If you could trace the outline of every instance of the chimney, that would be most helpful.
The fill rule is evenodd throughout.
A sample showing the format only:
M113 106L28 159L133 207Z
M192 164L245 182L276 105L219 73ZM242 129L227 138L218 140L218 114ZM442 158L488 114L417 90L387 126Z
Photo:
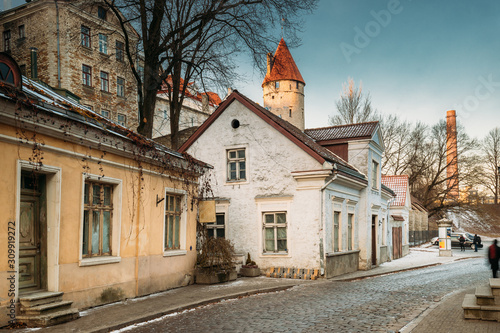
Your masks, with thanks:
M31 77L33 80L37 80L38 79L37 72L37 48L33 47L30 48L31 52Z
M273 57L272 53L268 53L267 56L267 73L265 74L269 75L272 69L274 60Z
M202 94L202 112L207 113L209 112L209 99L207 94Z
M457 149L457 139L456 118L456 114L455 110L449 110L446 117L447 129L447 176L448 198L452 200L459 200L459 189L458 172Z

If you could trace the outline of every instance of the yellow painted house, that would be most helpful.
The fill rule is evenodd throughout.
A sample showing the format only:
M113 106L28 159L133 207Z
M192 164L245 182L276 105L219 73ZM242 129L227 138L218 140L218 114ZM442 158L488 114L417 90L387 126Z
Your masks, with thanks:
M67 98L61 97L45 86L21 76L17 65L10 56L2 53L0 59L0 203L0 328L14 320L39 325L48 325L77 317L79 309L190 284L196 260L196 232L198 180L208 166L189 157L170 150L102 117Z

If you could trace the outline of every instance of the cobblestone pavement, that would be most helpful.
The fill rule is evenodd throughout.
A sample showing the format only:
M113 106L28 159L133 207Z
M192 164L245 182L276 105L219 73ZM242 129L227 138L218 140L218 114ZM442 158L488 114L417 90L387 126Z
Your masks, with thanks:
M446 295L464 289L469 289L482 284L489 278L490 272L483 258L460 261L448 264L348 282L328 281L319 284L298 286L287 291L252 296L205 306L170 315L145 323L135 325L121 330L136 332L396 332Z

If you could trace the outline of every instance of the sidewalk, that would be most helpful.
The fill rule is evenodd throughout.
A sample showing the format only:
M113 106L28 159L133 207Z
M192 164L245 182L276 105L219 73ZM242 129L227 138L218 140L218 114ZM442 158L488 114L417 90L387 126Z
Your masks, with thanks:
M453 257L439 257L437 248L433 246L413 248L406 257L387 263L368 271L358 271L328 280L322 279L315 281L287 279L276 279L263 277L251 278L240 278L232 282L215 285L192 285L155 294L98 307L81 312L81 318L71 322L43 329L42 332L105 332L156 318L165 315L228 299L242 297L258 293L283 291L297 285L305 284L326 283L333 281L348 281L437 265L443 264L474 257L484 257L484 251L474 252L468 249L466 252L454 251ZM461 306L464 295L474 291L468 290L449 295L416 318L401 331L407 333L412 332L416 333L433 331L446 332L500 332L500 323L463 319L463 312ZM17 332L27 332L33 329L24 329Z

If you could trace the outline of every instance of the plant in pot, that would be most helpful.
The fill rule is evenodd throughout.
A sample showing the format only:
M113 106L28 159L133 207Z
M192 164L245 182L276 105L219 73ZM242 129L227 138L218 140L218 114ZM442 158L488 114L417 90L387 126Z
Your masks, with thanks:
M230 241L220 238L204 237L201 243L201 247L197 259L197 266L195 274L196 282L198 284L209 284L220 283L235 280L237 277L234 260L234 248Z
M247 277L253 277L260 276L261 273L259 268L255 261L251 260L250 253L248 253L247 258L245 265L242 265L240 272L241 275Z

